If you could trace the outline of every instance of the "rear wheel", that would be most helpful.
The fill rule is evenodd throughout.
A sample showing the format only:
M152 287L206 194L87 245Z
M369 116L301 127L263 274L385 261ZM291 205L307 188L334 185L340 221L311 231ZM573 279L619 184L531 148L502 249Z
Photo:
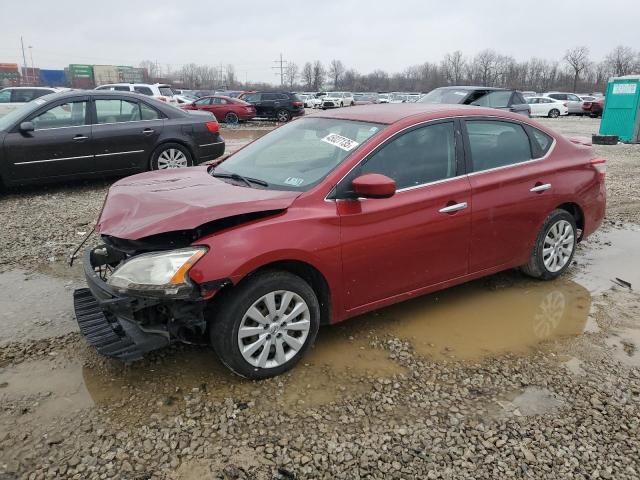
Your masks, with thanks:
M219 300L219 304L214 308L213 317L210 323L210 340L218 356L225 365L238 375L253 379L263 379L278 375L290 369L297 363L314 341L318 331L320 321L320 310L317 298L312 288L301 278L288 272L278 271L272 271L255 274Z
M151 170L161 170L187 167L193 165L191 154L187 148L180 144L174 143L167 143L160 146L152 153L150 164Z
M554 279L561 275L569 266L573 257L577 240L577 230L574 217L565 210L556 209L546 218L538 235L528 263L522 268L525 273L535 278L546 280Z
M548 117L551 118L556 118L560 116L560 111L557 109L551 109L548 113Z
M234 125L239 123L239 118L237 114L233 112L228 112L225 116L225 123L230 124L234 124Z
M276 112L276 117L277 121L285 123L289 121L291 119L291 115L288 111L284 109L281 109Z

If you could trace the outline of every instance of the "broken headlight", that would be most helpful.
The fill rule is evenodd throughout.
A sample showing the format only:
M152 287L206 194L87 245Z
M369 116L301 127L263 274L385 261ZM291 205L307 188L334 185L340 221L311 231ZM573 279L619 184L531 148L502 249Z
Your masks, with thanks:
M142 294L181 297L187 296L193 291L193 285L188 278L188 271L208 250L204 247L195 247L168 251L143 254L133 257L117 268L106 282L116 290Z

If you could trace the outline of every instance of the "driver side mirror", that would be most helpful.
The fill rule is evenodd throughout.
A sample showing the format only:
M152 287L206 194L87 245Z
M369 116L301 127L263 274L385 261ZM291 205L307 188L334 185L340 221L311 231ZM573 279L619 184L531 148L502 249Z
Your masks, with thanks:
M377 198L379 199L392 197L396 192L396 183L393 179L381 174L371 173L369 174L364 174L356 178L352 182L352 187L353 191L358 197L369 198Z
M19 126L19 130L23 133L29 133L34 131L35 129L34 124L30 121L24 121L26 122L22 122Z

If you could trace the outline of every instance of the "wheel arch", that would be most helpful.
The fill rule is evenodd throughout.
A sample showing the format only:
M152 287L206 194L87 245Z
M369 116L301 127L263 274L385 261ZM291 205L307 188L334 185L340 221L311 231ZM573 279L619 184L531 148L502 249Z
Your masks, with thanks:
M573 202L567 202L557 206L556 209L560 209L566 211L573 216L576 223L576 227L580 230L578 238L578 241L582 241L585 224L584 223L584 213L582 208L577 203Z
M192 163L195 164L196 155L192 146L187 142L181 139L175 138L164 138L160 140L151 153L149 159L149 163L148 168L151 168L151 164L153 160L153 157L158 150L163 146L170 143L175 143L180 145L186 148L189 152L191 156Z

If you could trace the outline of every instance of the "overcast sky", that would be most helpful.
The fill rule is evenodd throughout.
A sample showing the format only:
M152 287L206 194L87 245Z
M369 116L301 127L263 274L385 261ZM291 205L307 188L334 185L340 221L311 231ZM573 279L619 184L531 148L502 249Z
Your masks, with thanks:
M1 8L0 63L22 63L20 36L24 37L27 60L30 67L29 44L32 48L35 67L62 68L70 63L137 65L144 59L158 61L164 70L169 63L174 69L191 62L215 65L233 63L239 80L277 82L272 66L280 54L301 66L307 61L318 59L326 64L334 57L363 74L378 68L394 72L425 61L439 61L445 53L459 49L469 56L485 48L491 48L520 60L535 56L559 60L567 48L586 44L597 61L619 43L640 49L640 0L533 0L527 1L499 0L479 2L472 0L415 0L375 1L326 0L318 2L282 0L234 2L110 0L106 2L31 0L26 2L4 1ZM616 21L607 20L607 11Z

